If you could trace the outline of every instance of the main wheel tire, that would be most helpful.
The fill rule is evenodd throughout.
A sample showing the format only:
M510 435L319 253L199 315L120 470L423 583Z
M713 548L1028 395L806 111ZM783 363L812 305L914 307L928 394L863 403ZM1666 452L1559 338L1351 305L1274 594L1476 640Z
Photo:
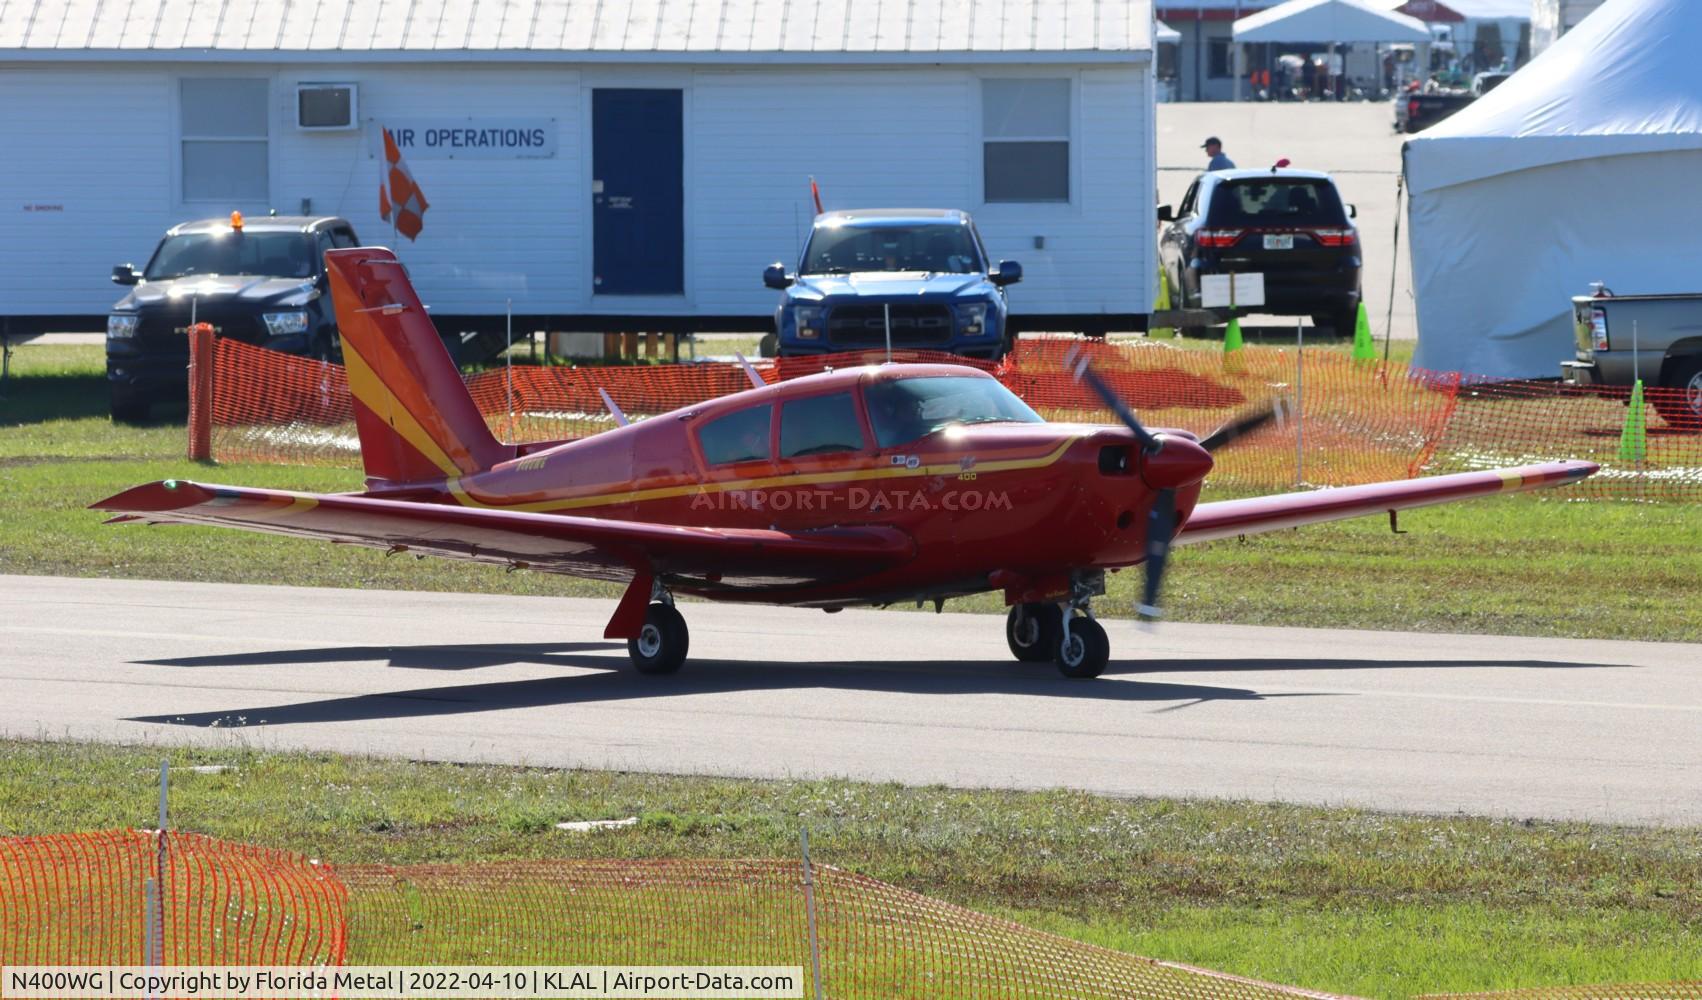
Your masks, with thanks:
M1031 603L1013 606L1007 616L1006 632L1008 646L1017 660L1024 662L1043 662L1053 659L1061 638L1061 611L1055 604Z
M1085 617L1071 619L1069 640L1059 639L1055 661L1061 673L1066 677L1078 679L1094 678L1102 673L1109 661L1109 639L1103 628L1093 619Z
M1659 393L1652 404L1669 427L1686 432L1702 432L1702 357L1675 360L1673 370L1663 379L1662 388L1678 392L1675 398L1667 393Z
M661 603L653 603L648 606L644 624L638 637L628 640L629 656L637 672L649 675L670 674L679 670L685 661L689 647L689 631L683 618L673 606Z

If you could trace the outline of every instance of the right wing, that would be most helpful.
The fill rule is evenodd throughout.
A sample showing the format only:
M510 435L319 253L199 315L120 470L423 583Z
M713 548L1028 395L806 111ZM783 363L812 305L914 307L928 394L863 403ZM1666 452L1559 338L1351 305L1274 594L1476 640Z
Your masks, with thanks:
M757 589L843 581L896 566L910 559L915 549L910 535L893 528L877 526L795 531L672 526L652 523L473 508L351 495L326 495L169 481L141 485L91 506L120 514L119 522L208 524L245 530L510 565L620 582L644 575L687 577L709 587Z
M1178 544L1188 544L1443 503L1490 495L1569 485L1597 472L1600 466L1590 462L1569 461L1504 469L1462 473L1423 478L1198 504L1174 541Z

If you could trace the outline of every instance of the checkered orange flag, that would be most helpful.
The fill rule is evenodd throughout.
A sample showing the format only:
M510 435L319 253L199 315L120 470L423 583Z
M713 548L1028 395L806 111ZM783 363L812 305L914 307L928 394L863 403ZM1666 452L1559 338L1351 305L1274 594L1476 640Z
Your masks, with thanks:
M423 226L423 216L429 205L402 158L390 130L383 129L385 152L388 167L388 192L395 216L394 223L396 231L415 241Z

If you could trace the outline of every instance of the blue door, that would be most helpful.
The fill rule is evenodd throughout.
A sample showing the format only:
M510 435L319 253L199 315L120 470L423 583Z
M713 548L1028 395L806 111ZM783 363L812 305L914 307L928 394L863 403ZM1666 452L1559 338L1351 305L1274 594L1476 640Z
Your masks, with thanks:
M616 295L683 294L683 142L682 91L675 89L595 89L592 94L594 293Z

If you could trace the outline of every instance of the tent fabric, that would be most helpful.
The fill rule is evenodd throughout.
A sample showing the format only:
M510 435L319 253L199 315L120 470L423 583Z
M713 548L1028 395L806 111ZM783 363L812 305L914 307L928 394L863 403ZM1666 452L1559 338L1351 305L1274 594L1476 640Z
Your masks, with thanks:
M1153 41L1157 43L1179 44L1181 40L1181 32L1161 22L1155 22Z
M1702 251L1702 75L1690 66L1702 41L1702 5L1693 0L1610 0L1498 88L1452 117L1408 140L1404 152L1414 289L1419 323L1417 365L1501 377L1554 377L1574 350L1569 300L1600 280L1620 294L1702 291L1693 263Z
M1381 9L1415 17L1428 23L1460 23L1466 20L1465 16L1440 0L1375 0L1375 6Z
M1238 43L1360 43L1429 42L1432 37L1422 21L1406 15L1377 9L1359 0L1290 0L1279 5L1237 20L1233 28L1233 40Z

